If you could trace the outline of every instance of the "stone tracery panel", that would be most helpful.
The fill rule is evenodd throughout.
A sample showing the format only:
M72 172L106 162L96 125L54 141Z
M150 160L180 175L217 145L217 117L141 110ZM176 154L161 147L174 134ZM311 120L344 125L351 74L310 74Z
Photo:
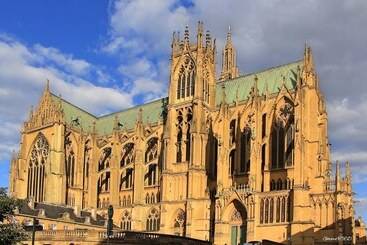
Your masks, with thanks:
M44 135L40 133L37 137L33 146L30 153L30 157L28 167L28 174L27 197L32 199L33 197L34 201L41 202L44 200L45 175L45 165L47 162L49 155L49 144L47 140Z

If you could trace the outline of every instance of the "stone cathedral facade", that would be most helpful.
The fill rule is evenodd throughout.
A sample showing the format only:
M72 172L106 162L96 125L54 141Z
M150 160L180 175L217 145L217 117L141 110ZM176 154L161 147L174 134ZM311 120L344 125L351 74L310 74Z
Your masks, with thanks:
M10 193L18 198L30 198L36 202L69 206L105 214L109 205L114 205L114 222L123 230L144 231L179 235L211 241L215 244L236 244L265 239L286 244L321 244L325 237L349 236L354 240L354 215L350 165L346 163L344 172L340 168L340 164L336 162L336 171L332 171L328 139L328 120L324 98L320 90L311 50L306 46L302 60L248 74L241 75L236 65L236 52L229 32L222 54L222 66L219 79L216 74L216 44L209 32L204 32L203 24L199 21L196 38L190 37L188 27L181 39L178 34L173 34L168 97L104 116L95 116L51 93L48 83L37 107L31 111L21 131L20 151L14 157L11 164Z

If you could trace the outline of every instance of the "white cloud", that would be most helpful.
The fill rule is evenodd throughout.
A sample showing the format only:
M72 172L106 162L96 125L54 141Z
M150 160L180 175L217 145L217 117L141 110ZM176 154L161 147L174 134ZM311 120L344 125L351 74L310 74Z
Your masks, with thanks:
M321 83L321 89L325 92L328 106L329 120L329 137L332 144L332 160L351 161L355 183L367 182L366 154L367 144L367 72L367 50L365 46L367 33L363 31L367 22L367 1L317 0L298 1L296 4L293 0L255 1L231 0L202 0L192 1L193 5L187 8L180 6L179 1L171 0L136 1L116 0L110 18L110 37L104 47L104 51L121 57L120 71L125 75L130 76L130 82L143 91L160 83L166 88L169 75L170 38L173 31L181 30L182 34L185 25L189 23L191 40L194 41L197 21L201 19L217 40L218 55L224 44L227 28L231 25L233 41L237 50L238 64L241 72L249 72L301 59L305 42L311 45L314 53L316 66ZM217 74L221 65L220 54L218 56ZM141 72L145 77L139 76L134 68ZM148 73L157 75L152 78Z
M133 99L133 95L127 91L123 91L118 88L103 87L96 85L80 76L86 72L87 67L93 67L86 61L72 58L72 56L62 54L59 50L52 48L45 48L40 45L33 47L29 47L12 38L2 38L3 34L0 38L0 111L1 115L0 122L0 138L2 139L0 143L0 160L8 159L11 151L17 149L19 138L19 131L22 122L26 119L30 104L36 105L45 84L46 79L51 80L51 89L56 94L61 94L64 98L85 109L93 113L98 114L119 110L131 106Z
M52 61L61 66L68 71L78 75L82 75L87 73L91 67L91 64L90 64L84 60L78 59L74 59L72 55L67 55L63 54L57 49L56 48L44 47L38 44L37 43L34 48L37 53L38 54L43 56L43 58Z

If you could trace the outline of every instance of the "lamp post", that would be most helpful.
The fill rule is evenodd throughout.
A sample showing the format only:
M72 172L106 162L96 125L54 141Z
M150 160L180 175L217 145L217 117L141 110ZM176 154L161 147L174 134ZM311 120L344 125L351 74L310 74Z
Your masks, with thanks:
M113 206L111 205L109 205L108 210L108 215L107 232L107 241L109 241L111 235L112 236L113 234L113 212L114 214Z
M43 226L39 224L39 220L34 217L33 216L33 221L31 226L29 225L25 225L24 228L26 231L31 231L32 233L32 245L34 245L35 239L35 235L36 231L41 231L43 230Z

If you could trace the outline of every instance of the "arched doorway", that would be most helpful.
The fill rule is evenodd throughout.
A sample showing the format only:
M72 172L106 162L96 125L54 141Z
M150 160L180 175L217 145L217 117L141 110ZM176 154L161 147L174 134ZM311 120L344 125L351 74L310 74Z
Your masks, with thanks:
M230 244L233 245L243 244L246 243L247 237L246 238L247 232L247 213L244 207L237 201L232 202L233 206L229 217L230 235Z

